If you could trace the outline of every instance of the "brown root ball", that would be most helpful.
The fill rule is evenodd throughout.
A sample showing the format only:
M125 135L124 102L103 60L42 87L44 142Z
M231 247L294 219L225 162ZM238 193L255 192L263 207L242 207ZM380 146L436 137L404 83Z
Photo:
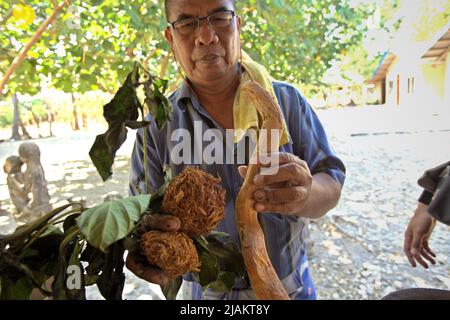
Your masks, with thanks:
M175 278L188 272L199 272L200 262L194 243L186 234L179 232L165 232L153 230L144 234L140 241L140 247L141 251L146 257L150 265L154 265L165 271L166 275L171 278Z
M172 180L165 191L162 207L164 212L175 216L179 218L181 222L181 231L187 234L191 237L195 237L203 235L208 235L219 223L224 218L225 196L225 189L219 184L221 180L195 167L187 167L183 172Z

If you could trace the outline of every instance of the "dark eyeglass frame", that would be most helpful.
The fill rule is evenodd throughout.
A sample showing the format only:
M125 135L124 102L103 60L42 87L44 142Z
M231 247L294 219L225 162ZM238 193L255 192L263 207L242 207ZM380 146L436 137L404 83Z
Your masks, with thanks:
M231 25L231 21L236 17L236 14L234 10L223 10L211 14L207 16L196 18L183 18L179 20L172 22L168 22L169 25L178 33L182 35L195 34L199 30L201 23L202 20L206 20L209 26L213 27L211 28L216 28L216 26L215 26L211 23L210 18L220 14L227 13L231 13L232 17L230 20L230 24L228 25ZM195 21L197 25L196 30L188 33L183 33L179 31L176 27L176 23L177 24L183 21L187 21L192 19L193 23Z

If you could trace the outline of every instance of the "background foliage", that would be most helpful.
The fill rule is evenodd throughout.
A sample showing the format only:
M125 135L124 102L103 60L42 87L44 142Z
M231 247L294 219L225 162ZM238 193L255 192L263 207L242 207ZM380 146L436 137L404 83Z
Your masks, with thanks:
M50 26L28 54L26 59L12 77L4 92L3 101L15 93L34 95L49 87L73 94L74 112L58 112L66 118L93 116L92 105L78 102L85 93L96 91L111 93L116 92L131 69L135 60L140 60L151 73L168 78L171 92L177 85L179 77L174 60L169 57L169 47L162 34L167 24L165 19L162 0L138 0L125 2L117 0L73 0ZM242 43L246 51L269 69L274 78L291 82L305 88L312 88L316 91L324 85L323 76L330 67L338 61L344 72L348 69L347 78L351 77L355 72L363 77L369 76L380 55L366 52L362 45L370 33L369 27L390 32L397 28L399 20L395 14L401 0L249 0L237 2L237 11L243 21ZM39 26L54 10L53 4L59 1L15 0L0 0L0 78L4 73L22 48L35 33ZM432 7L424 5L424 19L431 22L436 14ZM11 116L2 112L0 123L4 124L11 120ZM101 104L94 110L97 115L101 113ZM28 112L22 108L22 115ZM432 0L424 0L427 4Z

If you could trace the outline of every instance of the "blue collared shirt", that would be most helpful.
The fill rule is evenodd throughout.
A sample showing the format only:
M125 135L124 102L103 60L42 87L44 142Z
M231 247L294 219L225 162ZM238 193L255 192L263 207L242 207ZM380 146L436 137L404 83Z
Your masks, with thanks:
M230 151L230 143L225 143L226 131L220 127L201 105L193 92L184 84L179 90L172 94L169 99L173 106L172 120L159 131L154 122L147 128L138 131L131 161L130 194L135 195L147 192L154 192L164 183L163 166L169 164L174 176L180 173L186 165L196 165L203 170L221 178L221 182L226 191L225 217L216 230L228 233L236 243L240 245L235 216L235 201L243 183L238 171L238 166L245 163L246 159L237 159L231 164L206 163L203 159L202 153L212 141L202 141L205 130L214 129L214 139L223 139L225 153ZM279 151L293 154L306 161L312 174L326 173L342 185L345 179L345 167L342 161L336 156L329 143L325 132L315 112L296 88L283 82L273 82L274 90L283 113L292 143L281 146ZM308 219L274 213L260 215L260 222L265 235L267 250L272 263L279 277L292 299L315 299L315 289L308 268L305 239L308 231ZM210 290L202 290L190 275L185 275L181 292L183 298L194 299L253 299L252 293L244 283L236 284L236 290L228 294L219 294ZM183 158L191 158L190 163L174 164L170 156L179 143L187 143L180 136L188 132L192 139L188 142L191 146L190 155L182 154ZM144 170L143 133L146 132L149 181L150 190L146 190ZM231 145L237 155L239 143Z

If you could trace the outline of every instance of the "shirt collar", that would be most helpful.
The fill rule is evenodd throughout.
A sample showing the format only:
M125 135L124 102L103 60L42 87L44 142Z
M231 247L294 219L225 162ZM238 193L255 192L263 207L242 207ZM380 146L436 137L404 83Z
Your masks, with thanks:
M191 100L191 103L193 99L198 100L196 95L195 93L190 87L187 82L187 80L185 80L180 87L177 96L176 94L176 99L175 103L180 109L185 110L186 106L186 100Z

